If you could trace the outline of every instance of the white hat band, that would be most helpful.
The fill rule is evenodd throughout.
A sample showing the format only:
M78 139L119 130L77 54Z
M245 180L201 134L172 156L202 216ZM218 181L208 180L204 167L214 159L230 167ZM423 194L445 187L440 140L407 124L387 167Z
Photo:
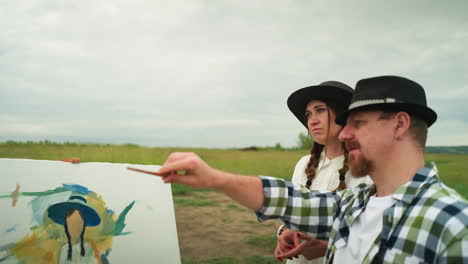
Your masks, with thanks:
M350 110L358 107L370 105L386 103L395 103L396 101L396 99L392 98L386 98L384 99L376 99L362 100L356 101L351 104L350 103L349 110Z

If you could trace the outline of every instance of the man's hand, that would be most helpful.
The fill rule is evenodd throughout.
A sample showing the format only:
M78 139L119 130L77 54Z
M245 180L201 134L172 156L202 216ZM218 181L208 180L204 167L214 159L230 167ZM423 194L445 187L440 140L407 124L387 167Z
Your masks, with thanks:
M215 188L220 190L235 201L253 210L257 211L261 209L264 199L263 185L259 177L243 176L225 172L211 167L207 164L194 153L180 153L176 152L171 154L156 174L161 176L165 183L175 183L188 185L195 188Z
M290 231L295 233L296 238L293 238L294 235L290 233L286 234L285 241L291 241L294 243L292 244L293 248L286 252L277 255L275 250L275 256L279 259L286 259L286 258L290 259L299 255L303 255L306 259L310 260L322 257L325 255L328 244L326 241L319 240L304 234L298 232Z
M170 155L158 172L162 177L165 183L178 183L188 185L195 188L220 188L222 185L222 180L223 173L209 166L194 153L187 153L175 152Z

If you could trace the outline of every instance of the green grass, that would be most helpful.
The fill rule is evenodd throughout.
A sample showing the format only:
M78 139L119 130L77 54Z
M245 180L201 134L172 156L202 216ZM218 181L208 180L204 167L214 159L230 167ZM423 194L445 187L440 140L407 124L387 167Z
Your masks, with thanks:
M226 207L227 210L240 211L245 211L248 210L244 208L236 205L237 204L228 204Z
M439 171L439 175L442 181L448 186L454 189L467 199L468 199L468 177L466 177L466 173L468 170L468 155L464 154L425 154L425 161L428 162L434 161Z
M299 150L284 151L275 149L262 149L258 151L250 151L192 148L152 148L139 146L132 144L115 145L101 144L57 143L47 141L37 142L19 142L10 141L0 143L0 158L20 158L46 160L58 160L71 157L79 157L82 162L101 162L158 165L162 164L171 152L180 151L195 152L210 165L216 168L230 172L251 175L266 175L290 179L295 165L299 158L307 154L307 151ZM458 154L426 154L425 158L426 162L434 161L438 168L440 177L447 185L456 190L466 198L468 198L468 177L464 175L468 168L468 155ZM196 190L184 185L172 184L172 189L175 203L185 206L214 206L216 202L205 199L203 192L212 190L208 189ZM274 256L251 256L239 257L226 256L198 261L183 258L182 263L187 264L207 263L216 264L226 264L237 263L242 264L265 263L278 263ZM272 252L276 244L276 234L264 236L254 236L249 238L246 243L263 248ZM228 205L225 210L237 210L242 208L232 205ZM245 220L246 223L258 224L252 220ZM194 199L183 197L190 194Z
M210 165L216 168L230 172L251 175L267 175L286 179L290 179L295 165L299 158L308 153L303 150L294 150L284 151L271 148L258 151L247 151L220 149L186 148L156 148L144 147L132 144L113 145L105 144L57 143L48 141L34 142L23 142L7 141L0 144L0 158L20 158L50 160L58 160L71 157L79 157L82 162L101 162L162 165L172 151L195 152ZM435 161L442 180L449 186L461 193L464 197L468 198L468 177L462 174L468 170L468 155L460 154L426 154L426 162ZM174 195L184 195L191 194L195 191L187 186L175 184L171 186ZM211 191L207 190L198 190L196 192Z
M279 150L249 151L214 149L192 148L156 148L144 147L131 144L116 145L104 144L57 143L48 141L34 142L23 142L7 141L0 144L0 158L20 158L44 160L58 160L71 157L79 157L82 162L99 162L122 163L149 165L162 165L171 152L195 152L210 165L217 168L231 172L250 175L266 175L280 177L288 179L292 175L295 164L299 158L307 153L303 151L283 151ZM171 187L174 195L185 195L190 194L195 191L191 187L173 184ZM198 190L200 191L211 191L209 190Z
M209 200L192 199L188 198L177 197L173 197L174 202L179 205L184 206L193 206L197 207L204 206L216 206L218 205L217 202Z
M182 264L274 264L278 263L278 262L274 256L267 256L252 255L248 256L242 257L237 257L229 256L213 258L209 259L205 259L198 261L190 259L182 259Z
M250 224L258 224L258 221L254 220L242 220L242 222Z
M244 258L245 264L254 264L258 263L267 264L277 264L278 262L278 260L273 256L264 256L252 255Z
M274 251L276 247L277 238L276 234L271 234L267 235L258 235L247 238L246 243L256 247L262 248L270 252L274 252Z
M0 143L0 157L7 158L21 158L47 160L58 160L70 157L79 157L82 162L99 162L162 165L172 151L195 152L210 165L217 168L235 173L254 175L261 174L289 178L292 174L294 166L299 158L308 153L303 151L292 151L268 150L255 152L251 151L216 149L188 148L155 148L145 147L129 144L121 145L97 144L55 143L46 141L40 142L17 142L9 141Z

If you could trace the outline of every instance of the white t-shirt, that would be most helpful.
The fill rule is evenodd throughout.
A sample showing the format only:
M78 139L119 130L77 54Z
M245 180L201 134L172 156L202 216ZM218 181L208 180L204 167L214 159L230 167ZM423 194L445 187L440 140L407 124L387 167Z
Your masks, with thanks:
M388 208L392 206L395 201L392 198L392 194L384 197L376 197L375 195L370 197L365 209L355 220L351 225L347 245L336 250L333 263L362 263L371 246L375 240L380 234L382 230L383 213Z
M327 158L323 151L318 164L318 169L310 187L311 190L328 191L333 191L339 186L339 171L343 166L344 156L342 155L332 159ZM296 184L305 185L307 180L305 170L310 159L310 155L306 155L299 160L295 167L294 173L291 181ZM373 183L369 176L358 178L354 178L348 170L345 176L345 181L347 188L352 188L362 183L373 184ZM286 264L314 264L323 263L323 258L319 258L312 260L307 260L304 256L300 255L299 258L293 258L293 260L287 260Z
M82 264L86 263L89 264L95 264L99 263L95 256L93 250L88 243L85 242L84 245L85 252L85 256L81 256L81 244L79 243L72 245L72 257L71 261L67 260L68 254L68 244L65 244L62 248L59 255L59 263Z

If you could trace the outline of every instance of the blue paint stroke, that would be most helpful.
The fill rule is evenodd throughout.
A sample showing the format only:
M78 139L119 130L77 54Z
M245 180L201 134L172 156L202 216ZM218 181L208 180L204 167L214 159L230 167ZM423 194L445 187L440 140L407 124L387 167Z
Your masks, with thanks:
M16 231L16 227L19 225L14 225L14 226L5 230L6 233L10 233L11 232Z
M38 225L42 225L44 223L46 211L51 204L55 204L58 203L63 202L69 199L69 198L72 193L72 191L68 190L66 192L51 194L46 196L42 196L36 197L28 203L31 205L32 210L32 214L34 222Z
M85 195L87 195L91 192L88 188L81 185L75 184L62 184L63 188L64 188L71 191Z

